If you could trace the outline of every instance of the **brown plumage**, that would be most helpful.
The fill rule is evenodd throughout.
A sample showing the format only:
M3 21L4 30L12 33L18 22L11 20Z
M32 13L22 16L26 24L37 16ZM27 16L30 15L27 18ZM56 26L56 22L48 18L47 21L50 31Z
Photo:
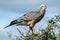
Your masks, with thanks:
M24 25L29 26L30 30L32 30L33 35L34 34L34 30L32 29L34 29L34 25L40 21L44 16L46 9L46 5L42 5L39 7L40 8L35 11L32 11L23 15L23 16L17 19L12 21L9 25L4 28L6 28L15 24L20 25Z

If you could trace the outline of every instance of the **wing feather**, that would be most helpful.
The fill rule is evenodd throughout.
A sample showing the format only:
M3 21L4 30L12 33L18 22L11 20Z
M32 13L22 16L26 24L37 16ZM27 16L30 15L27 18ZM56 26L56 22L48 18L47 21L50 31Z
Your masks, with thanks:
M41 11L38 10L36 11L32 11L19 18L18 20L21 20L19 19L27 21L31 20L35 20L41 16L43 14L39 12Z
M34 20L38 18L41 14L40 15L40 11L32 11L28 13L21 17L21 19L29 21L27 20Z

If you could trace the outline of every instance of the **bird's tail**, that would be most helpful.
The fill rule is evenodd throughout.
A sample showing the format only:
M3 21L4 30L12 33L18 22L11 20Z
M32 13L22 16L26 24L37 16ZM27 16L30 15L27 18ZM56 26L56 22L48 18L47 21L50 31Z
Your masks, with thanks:
M7 26L3 28L6 28L13 25L17 23L17 20L14 20Z

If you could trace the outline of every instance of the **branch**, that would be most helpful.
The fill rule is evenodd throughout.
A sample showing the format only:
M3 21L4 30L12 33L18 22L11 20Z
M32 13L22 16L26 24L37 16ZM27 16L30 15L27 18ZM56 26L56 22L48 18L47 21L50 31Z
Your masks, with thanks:
M24 33L20 33L22 32L17 28L18 32L24 37L26 37L22 34Z

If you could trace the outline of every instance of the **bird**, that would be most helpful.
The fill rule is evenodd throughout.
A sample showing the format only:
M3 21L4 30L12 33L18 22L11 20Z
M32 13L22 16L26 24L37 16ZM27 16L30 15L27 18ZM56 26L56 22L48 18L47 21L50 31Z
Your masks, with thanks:
M46 10L46 5L45 4L41 4L39 8L35 10L29 12L20 17L15 20L11 21L9 25L3 28L6 28L13 25L17 24L18 25L22 25L29 26L29 28L32 32L33 35L34 33L34 28L35 24L39 22L39 20L40 22L43 17L44 17Z

